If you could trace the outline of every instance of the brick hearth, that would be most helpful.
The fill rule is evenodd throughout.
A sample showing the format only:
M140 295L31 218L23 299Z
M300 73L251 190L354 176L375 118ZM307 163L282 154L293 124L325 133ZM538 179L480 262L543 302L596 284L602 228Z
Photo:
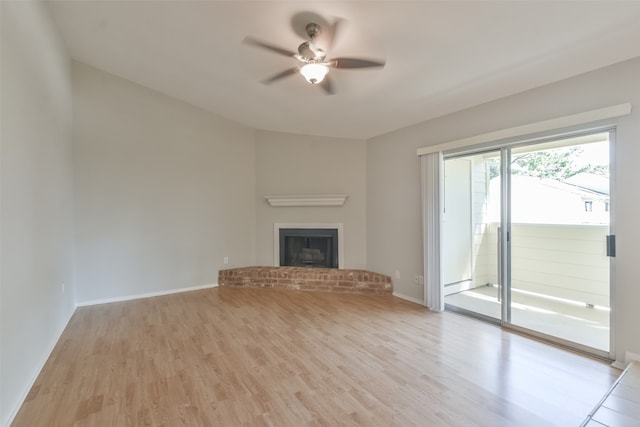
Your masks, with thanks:
M220 287L247 287L293 289L297 290L351 293L382 294L391 294L393 290L392 282L389 276L363 270L291 267L245 267L233 269L220 270L218 281Z

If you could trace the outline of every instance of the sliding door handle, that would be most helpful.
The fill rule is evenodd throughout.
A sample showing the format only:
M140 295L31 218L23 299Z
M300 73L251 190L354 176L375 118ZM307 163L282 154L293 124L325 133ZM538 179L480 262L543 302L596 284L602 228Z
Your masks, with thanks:
M609 257L616 257L616 235L607 235L606 238L606 255Z

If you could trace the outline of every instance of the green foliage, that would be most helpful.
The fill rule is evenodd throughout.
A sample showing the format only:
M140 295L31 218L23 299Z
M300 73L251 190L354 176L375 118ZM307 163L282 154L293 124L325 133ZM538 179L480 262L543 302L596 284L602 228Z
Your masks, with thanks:
M489 166L489 179L492 179L499 176L500 174L500 164L499 157L495 158L486 159Z
M512 156L511 167L512 174L546 178L562 181L567 179L577 174L585 172L601 175L606 175L609 169L603 165L591 165L591 164L580 166L576 165L575 160L583 150L579 147L565 147L556 149L530 152ZM499 176L500 172L500 167L499 160L496 158L489 161L490 179Z

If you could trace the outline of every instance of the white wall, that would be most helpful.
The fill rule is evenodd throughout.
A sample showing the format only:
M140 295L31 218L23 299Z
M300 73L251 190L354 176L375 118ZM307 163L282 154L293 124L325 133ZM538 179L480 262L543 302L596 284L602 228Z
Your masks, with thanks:
M640 354L640 342L637 338L637 326L640 322L640 313L635 306L640 299L640 288L637 284L637 243L640 239L640 225L637 214L640 210L640 199L637 195L637 183L640 179L640 170L637 163L640 158L640 78L640 57L632 60L436 119L428 121L371 139L368 144L367 223L368 268L389 275L395 267L412 272L422 270L420 203L420 164L416 154L417 148L446 142L483 133L586 111L630 101L635 108L631 115L608 122L618 125L617 157L617 181L613 185L617 204L613 215L618 235L616 293L614 308L616 313L615 354L618 360L624 360L626 350ZM396 281L396 291L418 298L422 297L422 289L417 289L404 275L402 281Z
M217 283L218 268L254 264L255 206L254 131L138 85L82 64L73 62L74 126L73 142L76 220L76 275L79 303L168 291ZM229 257L229 265L223 265L224 256Z
M488 216L490 203L489 199L490 195L489 190L489 164L484 156L478 157L472 156L472 168L473 240L473 272L472 287L484 286L488 283L497 283L497 240L492 239L488 236L491 226Z
M344 268L366 268L366 165L365 158L366 148L365 141L359 140L319 137L263 131L256 131L256 166L257 242L257 255L256 260L258 265L273 265L274 257L274 223L281 222L320 223L344 223ZM348 199L343 207L270 207L263 197L266 195L326 195L329 194L348 194Z
M41 3L1 1L1 59L2 65L1 88L1 245L0 268L0 425L8 425L75 308L74 297L72 228L73 222L71 164L71 83L69 58Z
M472 189L472 163L470 159L462 158L446 160L444 170L444 208L442 217L443 225L442 233L444 237L442 244L442 268L441 277L446 288L445 295L449 294L450 288L457 288L460 282L471 280L473 276L472 271L473 258L472 227L472 221L474 217L472 210L473 206L472 201L473 194Z

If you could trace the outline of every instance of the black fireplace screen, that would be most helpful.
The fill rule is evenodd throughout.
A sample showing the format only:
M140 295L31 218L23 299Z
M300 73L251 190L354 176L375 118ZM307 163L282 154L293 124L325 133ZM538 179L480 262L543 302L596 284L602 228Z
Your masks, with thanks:
M317 268L338 268L338 229L280 229L279 239L280 253L280 266L314 267Z

